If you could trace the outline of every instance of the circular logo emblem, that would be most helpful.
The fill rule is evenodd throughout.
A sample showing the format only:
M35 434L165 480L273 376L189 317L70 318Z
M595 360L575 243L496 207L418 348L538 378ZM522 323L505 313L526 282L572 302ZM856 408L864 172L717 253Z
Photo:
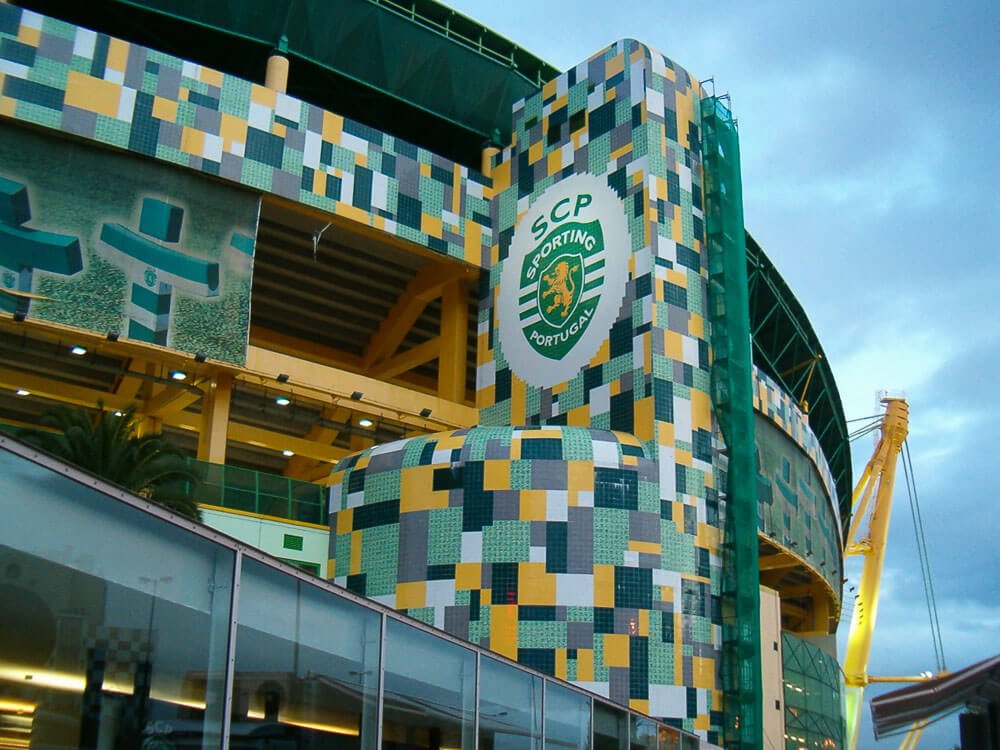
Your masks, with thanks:
M588 174L570 176L544 191L518 223L501 273L498 306L499 335L503 355L513 371L525 382L542 388L571 379L599 348L618 315L626 287L628 258L632 248L621 200L602 179Z

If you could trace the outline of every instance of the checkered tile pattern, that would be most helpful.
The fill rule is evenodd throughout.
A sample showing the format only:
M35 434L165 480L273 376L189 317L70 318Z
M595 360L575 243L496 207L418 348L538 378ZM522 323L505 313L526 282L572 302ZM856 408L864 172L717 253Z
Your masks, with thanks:
M487 180L477 172L371 128L288 96L230 75L10 5L0 4L0 116L54 129L197 170L305 204L379 229L436 251L480 266L488 260L491 240Z

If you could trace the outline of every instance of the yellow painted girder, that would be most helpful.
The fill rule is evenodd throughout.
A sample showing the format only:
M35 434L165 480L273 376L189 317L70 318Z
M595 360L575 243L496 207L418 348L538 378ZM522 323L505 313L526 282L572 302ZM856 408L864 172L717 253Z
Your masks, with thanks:
M364 412L373 416L415 427L427 431L437 431L471 426L478 421L478 413L475 408L436 397L375 379L256 347L251 345L248 349L246 367L239 372L238 379L274 387L278 373L290 376L287 387L295 392L300 391L318 400ZM432 413L427 417L420 417L420 411L428 408ZM354 391L363 394L361 400L351 400Z

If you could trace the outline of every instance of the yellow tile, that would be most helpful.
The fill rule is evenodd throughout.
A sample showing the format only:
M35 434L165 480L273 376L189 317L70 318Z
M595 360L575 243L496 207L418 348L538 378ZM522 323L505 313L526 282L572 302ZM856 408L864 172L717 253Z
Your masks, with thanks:
M480 563L465 562L467 563L457 563L455 573L455 585L457 590L471 590L480 589L481 583L482 572Z
M542 158L543 154L543 146L541 141L533 143L529 148L528 153L528 158L529 164L534 164Z
M557 174L562 168L563 154L561 149L555 149L547 155L546 174Z
M622 634L606 634L603 636L604 642L604 665L607 667L629 667L629 636Z
M0 115L8 117L14 117L16 109L17 100L7 97L0 96ZM0 91L2 89L5 76L0 75Z
M526 420L525 408L526 400L526 387L524 381L514 374L511 378L511 424L524 424Z
M241 143L246 143L247 124L245 120L224 113L221 115L220 128L220 134L225 141L233 141Z
M190 154L201 156L204 150L205 133L196 129L185 126L182 130L180 145L180 150Z
M464 259L466 262L476 266L482 266L482 226L476 222L467 219L464 224Z
M487 491L498 490L505 490L510 489L510 461L504 460L491 460L484 463L483 489Z
M442 220L425 213L421 215L421 231L435 238L441 238L443 231Z
M223 84L223 75L220 71L210 68L202 66L199 72L199 78L202 82L212 86L216 86L221 87Z
M694 656L692 660L693 672L693 687L713 689L715 686L715 665L714 660L707 658Z
M492 605L490 612L490 649L508 658L517 659L517 605Z
M583 682L593 681L594 677L594 665L593 650L589 649L577 649L577 680Z
M555 95L557 88L557 79L553 79L543 84L542 99L547 99Z
M272 124L272 134L277 135L278 137L285 138L287 131L287 126L281 123L276 122Z
M692 427L696 429L712 430L712 419L711 402L709 394L705 392L691 389L692 415Z
M589 406L585 405L570 410L567 417L568 426L583 426L585 427L590 425L590 421Z
M647 715L649 714L649 699L630 699L629 704L631 709Z
M422 581L414 582L402 582L397 584L396 591L396 609L402 609L417 608L424 607L426 602L426 582Z
M674 442L674 425L671 423L663 421L657 421L658 431L658 444L673 446Z
M351 533L350 574L355 575L361 573L363 535L361 531L355 531Z
M635 412L634 427L636 437L644 441L648 441L654 439L654 416L655 412L654 407L654 398L651 396L642 399L635 403L634 412Z
M152 116L158 119L169 122L175 122L177 114L178 104L176 101L156 96L153 103Z
M568 679L567 664L567 653L565 648L559 648L555 650L555 677L562 679Z
M501 191L510 186L510 170L511 166L510 161L505 161L494 167L492 176L495 189Z
M547 521L546 504L546 490L522 490L520 493L520 511L519 516L521 521Z
M697 731L707 731L710 729L709 716L706 714L699 714L694 721L694 729Z
M545 572L545 563L519 563L518 596L519 603L527 605L552 605L556 602L555 593L555 575Z
M690 335L699 339L704 338L704 318L698 314L691 313L689 317L688 328Z
M367 167L367 153L356 153L354 161L356 166L363 167Z
M327 177L327 173L322 170L318 169L314 171L313 178L313 183L312 190L315 195L325 195Z
M336 534L346 534L351 532L353 528L353 508L337 511L336 518Z
M594 607L614 607L615 588L614 579L614 566L608 565L595 565L594 570Z
M608 80L624 70L625 62L625 58L624 53L620 53L606 62L605 71L605 80Z
M41 33L40 29L32 28L22 24L18 30L17 40L32 47L39 47Z
M476 397L476 406L479 410L495 403L495 386L490 385L477 392Z
M251 100L256 103L273 109L276 105L276 91L261 85L252 84L251 91Z
M690 451L679 449L675 449L675 463L683 466L690 467L692 464L692 454Z
M421 163L419 166L420 175L427 177L429 177L431 173L431 168L430 164L425 163Z
M65 104L85 110L112 117L117 117L121 86L117 84L88 76L76 71L69 71L67 78L65 98Z
M650 542L630 540L628 544L628 549L635 552L653 554L660 554L661 550L661 545L657 542Z
M126 71L128 53L130 45L121 39L111 38L110 41L107 56L106 67L121 72Z
M339 144L342 138L343 117L324 110L323 116L322 131L322 138L329 142Z
M335 213L338 215L363 224L368 225L371 219L371 214L361 209L346 203L339 202L336 204Z
M572 490L581 491L593 491L594 487L594 473L592 461L577 461L573 460L567 462L567 470L568 488Z
M646 638L649 634L649 610L645 609L638 609L639 619L639 624L638 635Z
M682 360L683 355L682 340L680 334L673 331L664 331L665 341L665 348L667 357L678 361Z

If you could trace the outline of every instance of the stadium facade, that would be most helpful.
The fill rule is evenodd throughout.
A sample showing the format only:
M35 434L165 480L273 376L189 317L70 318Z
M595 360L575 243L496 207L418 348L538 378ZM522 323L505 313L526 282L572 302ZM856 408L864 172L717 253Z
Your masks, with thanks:
M563 740L574 748L643 741L619 705L725 747L839 747L842 736L833 634L840 612L843 539L851 505L849 447L839 397L823 351L798 302L743 226L738 139L732 112L684 69L640 42L622 39L563 73L436 2L290 1L279 14L265 5L102 0L92 4L46 2L0 5L0 385L0 421L31 426L54 404L137 406L144 431L163 431L189 452L204 477L198 496L206 525L334 582L383 626L362 639L388 659L385 606L483 649L468 651L476 669L456 673L482 687L484 649L519 663L558 695L562 679L594 694L583 736ZM143 639L130 607L99 592L77 607L64 586L89 552L3 535L9 569L48 571L11 577L4 596L42 596L36 615L58 635L1 652L0 734L11 747L110 746L160 716L206 721L218 710L225 742L253 744L231 724L298 728L290 746L458 747L550 744L544 729L472 731L514 711L500 702L484 714L484 690L470 692L469 727L452 710L430 711L432 689L410 707L432 717L418 730L387 720L388 663L376 660L377 685L352 686L300 665L242 667L237 604L198 625L206 647L235 654L213 698L212 659L182 679L187 705L175 690L152 704L147 683L171 623ZM94 644L111 629L129 643L117 677L97 676ZM40 697L11 676L31 666L83 687ZM171 603L171 565L134 585L151 602ZM308 578L275 576L243 601L282 601L282 586L309 587ZM297 650L302 626L297 614L294 637L261 621L258 630ZM685 736L652 723L653 748L679 746ZM301 718L328 705L353 731L330 732L338 721ZM233 685L257 680L260 697L243 706ZM112 718L123 684L144 698ZM54 705L62 723L55 734L19 729L50 725ZM316 596L332 602L338 586L318 585Z

